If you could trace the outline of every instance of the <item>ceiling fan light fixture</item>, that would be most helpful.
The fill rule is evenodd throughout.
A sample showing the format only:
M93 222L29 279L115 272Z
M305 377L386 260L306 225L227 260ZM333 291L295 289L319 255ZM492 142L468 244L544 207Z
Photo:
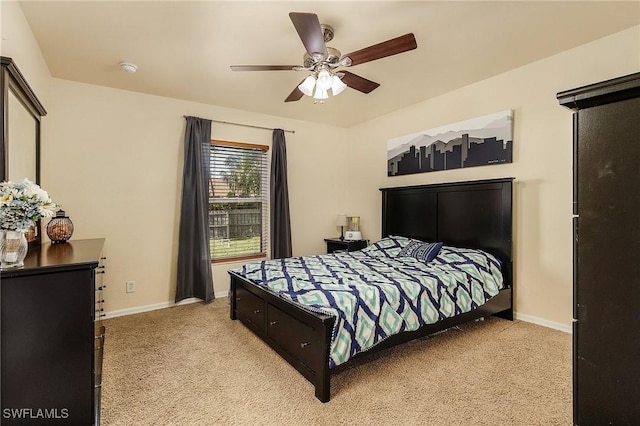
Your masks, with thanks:
M332 77L332 83L331 87L333 96L335 96L341 93L347 86L338 76L334 74Z
M308 76L298 87L298 88L301 92L307 96L311 96L313 95L313 91L316 84L316 79L312 76Z
M323 69L319 71L316 84L318 88L326 92L328 90L332 87L332 75L325 69Z
M379 87L380 84L346 71L338 71L337 68L362 64L406 52L418 48L414 33L410 33L354 51L343 56L339 50L326 45L327 42L333 39L334 31L332 27L320 23L317 15L312 13L290 12L289 16L306 51L303 56L303 65L231 65L231 71L278 71L282 70L307 71L312 74L296 87L284 101L287 102L298 101L305 95L316 98L314 103L323 103L328 97L328 91L332 90L332 97L340 94L347 86L363 93L367 94Z
M319 100L323 100L328 99L328 94L326 89L322 89L319 85L316 85L316 87L314 95L314 99Z

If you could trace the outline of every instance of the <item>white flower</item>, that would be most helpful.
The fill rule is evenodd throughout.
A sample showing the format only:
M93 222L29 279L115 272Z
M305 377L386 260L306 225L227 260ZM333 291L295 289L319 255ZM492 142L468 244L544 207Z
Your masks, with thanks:
M25 232L41 218L53 216L58 207L51 199L46 191L43 190L37 185L25 178L22 182L4 182L0 183L0 228L2 229Z
M13 195L11 194L3 194L0 198L0 205L6 206L4 205L10 205L13 199Z

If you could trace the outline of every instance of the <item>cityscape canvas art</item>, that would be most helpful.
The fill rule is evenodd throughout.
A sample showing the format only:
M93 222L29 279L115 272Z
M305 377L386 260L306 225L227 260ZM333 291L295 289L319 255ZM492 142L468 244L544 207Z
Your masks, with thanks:
M393 176L506 163L512 163L512 151L513 115L511 109L495 113L395 138L388 140L388 176Z

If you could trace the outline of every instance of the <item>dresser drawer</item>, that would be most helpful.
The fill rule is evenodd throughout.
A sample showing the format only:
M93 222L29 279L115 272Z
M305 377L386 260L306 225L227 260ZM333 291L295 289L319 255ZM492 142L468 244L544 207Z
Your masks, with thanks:
M322 333L283 311L268 303L267 308L267 336L312 371L316 371L321 366L323 361L322 346Z
M337 252L350 252L360 250L367 246L367 240L349 240L329 239L325 239L327 247L327 253L331 254Z
M238 286L236 290L236 310L240 319L247 321L256 327L261 331L264 331L265 327L265 303L263 299L246 290L243 286Z

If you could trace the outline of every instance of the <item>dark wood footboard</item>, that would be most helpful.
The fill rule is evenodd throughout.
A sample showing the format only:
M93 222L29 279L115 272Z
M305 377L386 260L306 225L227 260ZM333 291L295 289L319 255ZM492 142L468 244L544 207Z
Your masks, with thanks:
M329 360L331 336L335 318L327 315L312 313L300 308L257 286L231 271L231 299L230 316L232 320L238 319L262 339L315 386L315 395L321 402L328 402L330 398L330 383Z
M230 316L232 320L238 319L264 341L314 385L316 397L322 402L328 402L330 398L330 375L329 362L331 339L335 318L327 315L310 312L281 298L230 271L231 281L231 297ZM462 323L475 319L492 315L498 315L504 317L512 317L512 290L509 288L502 291L488 302L475 310L431 324L425 325L418 330L391 336L372 348L353 357L354 359L441 331Z

